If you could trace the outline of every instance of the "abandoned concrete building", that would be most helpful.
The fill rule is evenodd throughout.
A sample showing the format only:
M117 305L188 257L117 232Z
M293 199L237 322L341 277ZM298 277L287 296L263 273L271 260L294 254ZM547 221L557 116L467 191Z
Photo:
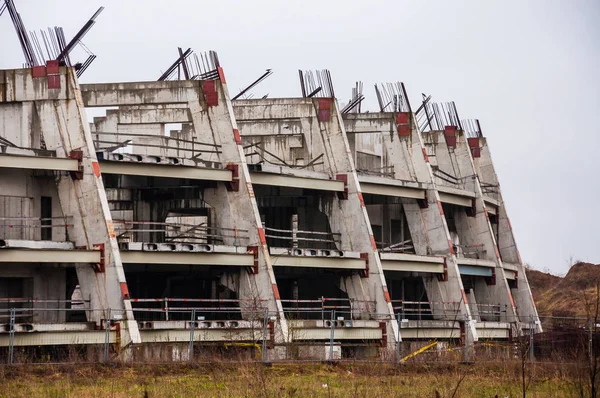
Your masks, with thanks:
M124 347L143 347L144 355L155 355L150 347L167 346L169 358L185 359L189 340L198 347L232 342L253 344L266 337L270 357L285 356L295 342L297 355L312 355L333 341L338 357L375 356L401 342L503 340L541 328L486 140L476 120L460 120L454 104L435 104L426 99L414 110L402 83L378 87L379 111L361 112L359 92L341 109L328 79L301 73L302 97L294 98L231 99L222 67L215 56L209 66L194 77L150 82L79 84L75 69L50 60L44 66L0 71L0 347L15 346L97 345L106 342ZM100 108L105 116L88 118L89 108Z

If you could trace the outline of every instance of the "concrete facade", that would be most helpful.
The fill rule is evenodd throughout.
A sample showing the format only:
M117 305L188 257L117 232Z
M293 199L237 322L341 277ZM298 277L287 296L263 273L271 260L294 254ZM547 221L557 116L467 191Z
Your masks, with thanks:
M504 204L486 140L480 136L468 138L458 125L422 131L410 106L402 112L341 113L335 98L284 98L230 101L223 69L218 64L210 79L79 85L72 69L50 62L45 67L0 71L0 217L3 221L0 230L0 299L11 300L22 308L40 299L50 311L31 311L16 321L37 331L23 345L36 344L44 333L86 334L91 345L101 337L90 334L112 318L120 344L127 347L163 341L184 342L192 321L199 331L196 342L253 342L268 333L273 357L282 356L293 342L321 345L332 337L340 346L368 341L362 355L373 355L373 344L392 350L401 341L437 338L452 341L510 337L538 318ZM85 108L107 108L105 116L88 121Z

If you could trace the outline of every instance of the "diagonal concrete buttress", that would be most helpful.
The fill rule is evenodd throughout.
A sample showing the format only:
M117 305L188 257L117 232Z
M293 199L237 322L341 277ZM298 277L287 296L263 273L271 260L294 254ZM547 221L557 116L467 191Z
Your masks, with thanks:
M393 123L393 134L384 134L385 145L389 150L389 158L395 169L423 183L428 187L425 202L420 204L415 200L404 198L402 201L417 254L426 255L439 255L444 256L446 269L445 274L439 281L429 281L427 286L430 302L455 302L460 303L460 321L466 321L470 341L477 341L477 333L471 314L458 266L457 258L452 246L447 222L444 216L439 193L435 188L432 170L422 138L415 120L415 116L410 112L401 112L395 115L397 123ZM409 125L410 131L406 131L405 123ZM438 304L434 304L432 308L435 311ZM404 159L410 159L412 163L407 163ZM444 311L442 306L437 312Z
M79 247L100 250L103 254L103 263L94 267L90 264L76 264L78 280L84 296L90 298L89 320L97 322L118 314L122 316L124 328L121 337L121 346L141 342L139 331L132 312L127 286L106 196L77 79L73 68L61 67L55 62L49 61L47 67L37 67L35 78L31 69L7 71L13 75L6 80L11 87L7 87L17 101L33 101L33 142L38 142L48 150L56 151L56 155L61 158L79 159L81 170L70 175L63 173L56 175L56 183L61 207L64 215L71 218L73 226L67 238Z
M289 334L266 240L265 233L262 224L239 131L236 123L232 105L229 95L223 70L219 67L219 80L203 81L201 85L201 98L194 98L194 91L188 91L188 105L192 122L198 138L202 138L202 134L211 134L215 144L220 145L219 161L233 170L235 188L227 190L221 183L215 191L213 198L222 205L215 210L220 224L234 229L249 230L250 246L256 247L258 259L258 270L254 275L242 270L240 277L240 297L259 297L267 300L270 313L275 313L279 321L280 329L276 338L284 342L288 340ZM217 93L216 101L212 98L210 93Z
M342 219L337 221L345 224L345 231L352 245L352 249L367 254L368 258L367 292L370 300L375 301L375 311L377 315L390 320L386 323L388 348L393 348L399 338L399 327L395 318L380 258L362 193L354 161L352 156L341 113L338 108L337 101L331 98L313 98L312 102L317 114L318 126L326 158L334 174L347 175L347 200L340 200L339 203Z
M495 262L495 281L487 286L492 298L506 307L505 322L515 322L519 330L520 329L514 300L505 275L501 257L486 208L479 178L476 173L472 155L463 131L458 130L451 125L444 133L440 134L441 138L438 142L438 150L435 154L451 154L450 158L454 163L455 170L459 171L459 175L464 178L470 178L475 196L474 205L470 216L462 217L457 223L462 223L463 236L466 240L463 244L474 245L483 245L486 258ZM451 152L446 141L453 133L456 138L456 145Z
M83 92L86 106L101 107L115 106L131 110L146 110L152 107L169 109L182 110L188 113L181 121L192 121L194 138L202 142L211 141L221 149L217 159L223 166L232 171L232 182L217 184L216 188L205 189L204 199L215 205L215 215L218 227L249 231L249 241L248 249L256 255L256 265L251 273L244 269L240 270L239 299L249 300L249 306L241 311L245 317L251 316L252 302L258 299L267 303L270 313L275 314L278 319L281 333L274 336L281 341L286 341L288 335L286 323L261 222L239 133L234 116L223 72L219 66L218 71L219 78L215 80L201 80L143 82L115 84L96 84L84 85ZM149 113L145 111L141 113L157 118L159 113ZM225 239L225 244L233 244L234 238ZM119 117L124 117L128 111L121 112Z
M522 322L528 322L529 319L533 319L537 326L536 327L537 332L542 332L542 328L537 311L531 292L530 286L528 282L525 269L519 252L514 234L503 198L498 178L493 163L488 143L486 137L467 138L473 159L475 168L479 177L483 189L483 185L487 184L498 189L495 193L490 194L494 196L498 203L496 210L497 234L497 243L502 261L505 267L509 264L514 265L517 269L517 274L515 278L517 282L517 286L511 290L516 291L514 297L518 315ZM484 192L484 201L486 196L491 196Z

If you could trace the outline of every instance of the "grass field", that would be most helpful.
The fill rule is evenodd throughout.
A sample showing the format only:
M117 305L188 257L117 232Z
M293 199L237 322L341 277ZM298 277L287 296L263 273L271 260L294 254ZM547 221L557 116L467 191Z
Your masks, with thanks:
M233 365L220 364L189 366L160 365L148 366L122 366L112 367L87 365L7 367L0 368L0 397L7 397L437 397L522 397L520 370L518 364L497 366L487 365L451 365L447 366L405 365L400 367L380 364L348 363L335 365L315 364L286 364L267 366L258 364L240 363ZM534 368L532 380L527 392L527 397L562 397L577 396L575 385L560 366L554 365Z

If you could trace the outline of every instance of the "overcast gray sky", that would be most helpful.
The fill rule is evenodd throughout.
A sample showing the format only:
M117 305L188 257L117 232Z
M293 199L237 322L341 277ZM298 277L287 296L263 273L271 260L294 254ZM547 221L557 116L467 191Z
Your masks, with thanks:
M198 51L217 50L232 93L250 83L269 67L276 73L255 89L255 95L299 96L297 69L330 69L339 101L346 101L356 80L364 81L367 105L375 111L375 97L372 87L375 82L404 81L414 104L419 101L421 92L432 94L435 101L456 101L461 118L479 118L488 139L522 257L535 268L565 273L570 258L600 263L599 171L600 129L594 122L600 112L600 2L596 0L549 0L355 1L287 1L279 0L202 1L14 0L28 30L62 25L69 40L101 4L106 8L83 42L99 57L82 77L82 82L154 80L175 60L177 45ZM0 69L20 67L24 60L12 25L6 13L0 19Z

